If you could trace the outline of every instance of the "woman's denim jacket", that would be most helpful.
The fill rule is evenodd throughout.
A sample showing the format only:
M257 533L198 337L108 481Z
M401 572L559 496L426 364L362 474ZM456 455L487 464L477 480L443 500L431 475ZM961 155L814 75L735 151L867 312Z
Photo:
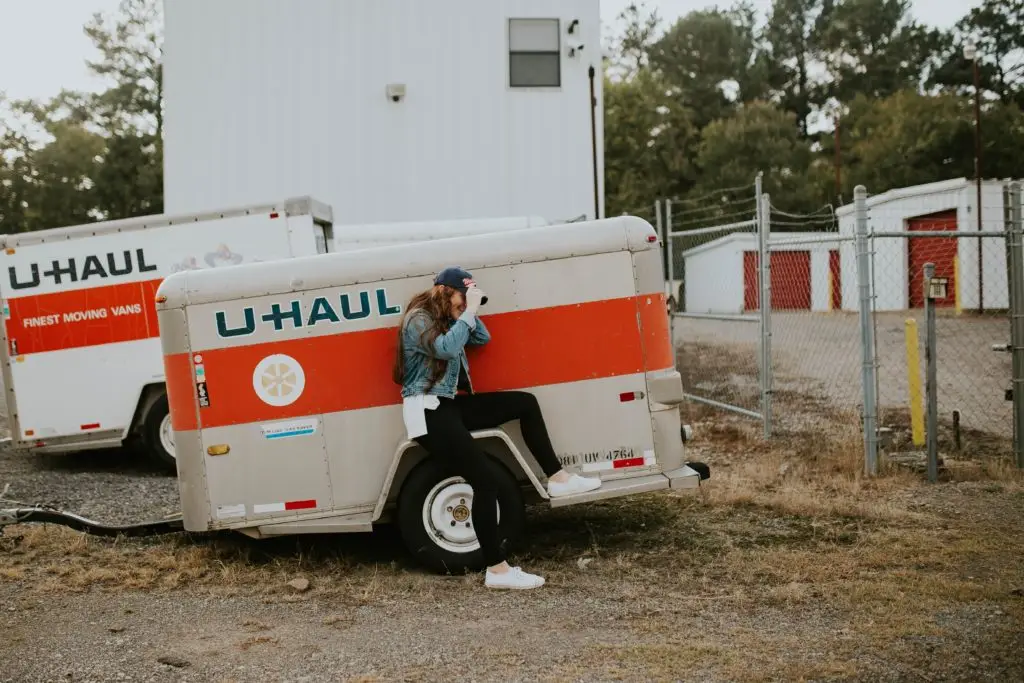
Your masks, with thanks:
M403 398L421 394L433 395L452 398L456 395L460 368L464 368L472 386L465 350L466 345L484 345L490 340L490 334L482 320L469 313L463 313L445 334L439 335L435 341L432 356L447 361L446 372L431 388L431 376L430 357L421 340L422 334L430 323L429 314L422 310L414 310L407 316L401 337L405 368L401 394Z

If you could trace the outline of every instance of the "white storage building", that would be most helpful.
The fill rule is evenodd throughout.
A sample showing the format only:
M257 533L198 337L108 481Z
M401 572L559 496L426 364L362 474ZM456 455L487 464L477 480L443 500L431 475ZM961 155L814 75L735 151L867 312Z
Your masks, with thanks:
M603 207L603 119L600 0L450 0L442 3L419 0L301 0L176 0L166 3L163 76L165 103L165 205L168 212L191 212L285 196L312 195L332 205L336 225L486 217L541 216L553 221L595 216L595 205Z
M978 263L979 239L904 238L879 238L873 239L876 310L897 311L923 307L922 279L924 262L936 263L936 276L948 278L947 298L936 302L939 306L970 310L978 307L980 289L984 309L1004 309L1008 307L1008 287L1005 241L999 237L981 238L982 265ZM892 190L868 198L868 233L956 230L962 232L977 232L977 192L975 181L962 178ZM1005 227L1002 195L1003 183L996 181L982 181L982 232L1004 231ZM842 309L858 310L858 297L855 244L851 241L843 241L841 249ZM841 236L852 238L855 233L855 214L853 204L837 209Z
M759 310L760 296L758 272L758 235L751 233L734 233L683 252L685 312L701 314L743 314ZM796 310L827 311L839 308L840 256L835 233L813 233L782 233L771 236L771 300L773 310Z

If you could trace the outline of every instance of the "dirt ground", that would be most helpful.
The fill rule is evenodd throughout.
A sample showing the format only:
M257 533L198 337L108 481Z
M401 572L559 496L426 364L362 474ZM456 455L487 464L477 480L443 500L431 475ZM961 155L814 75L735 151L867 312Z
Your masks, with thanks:
M874 481L862 478L859 432L839 429L822 438L784 437L766 445L755 422L708 411L695 416L698 436L690 456L711 463L713 475L699 491L665 492L565 509L531 511L530 541L515 560L549 578L542 590L511 594L484 590L478 576L429 576L411 563L391 528L367 535L252 542L238 536L174 536L136 540L91 538L56 527L12 525L0 539L0 681L209 681L214 682L452 680L547 681L664 680L733 681L897 681L1024 680L1024 478L1003 459L946 458L942 482L929 486L918 474L890 468ZM86 478L88 469L50 467L50 477ZM294 578L310 581L306 591L288 585Z

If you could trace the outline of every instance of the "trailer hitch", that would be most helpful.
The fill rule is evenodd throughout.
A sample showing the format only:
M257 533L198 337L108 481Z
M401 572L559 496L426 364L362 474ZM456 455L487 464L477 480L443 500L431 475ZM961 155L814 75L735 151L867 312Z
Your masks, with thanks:
M120 525L112 525L88 519L79 515L51 508L41 507L26 507L20 508L0 509L0 535L6 525L33 523L47 523L61 525L87 534L101 536L150 536L178 532L184 529L181 515L177 514L163 519Z

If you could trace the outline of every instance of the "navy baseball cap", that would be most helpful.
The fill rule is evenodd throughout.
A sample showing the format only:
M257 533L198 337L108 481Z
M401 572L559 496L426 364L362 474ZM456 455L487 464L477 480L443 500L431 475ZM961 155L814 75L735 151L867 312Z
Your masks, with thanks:
M435 276L434 285L443 285L455 289L464 295L470 285L475 284L472 277L471 273L460 267L456 266L452 266L444 269ZM486 303L487 298L486 296L482 299L481 304Z

